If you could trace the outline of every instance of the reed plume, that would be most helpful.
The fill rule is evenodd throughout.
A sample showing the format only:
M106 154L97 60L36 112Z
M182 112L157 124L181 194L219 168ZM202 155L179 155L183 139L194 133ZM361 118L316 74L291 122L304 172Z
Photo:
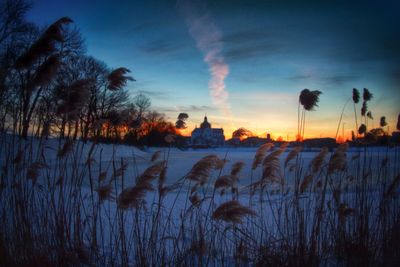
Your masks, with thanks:
M201 204L201 200L198 194L197 193L193 193L195 194L192 194L189 198L190 201L193 206L197 207Z
M380 127L384 127L387 126L386 118L387 117L383 116L380 118Z
M364 100L362 106L361 111L361 115L364 116L366 115L368 108L366 100L365 102Z
M36 62L37 62L40 57L49 55L56 51L56 47L55 46L58 41L60 43L64 41L63 31L62 27L67 24L72 23L71 19L67 17L63 17L52 24L47 29L36 42L33 43L27 51L18 58L15 65L17 69L21 69L30 67Z
M48 27L44 34L46 36L49 38L50 38L59 42L63 42L64 40L62 29L63 31L62 26L74 22L68 17L63 17L59 19L58 20Z
M399 113L396 126L396 129L400 131L400 113Z
M313 175L309 174L311 175L306 175L303 179L303 180L300 185L299 192L300 190L300 194L304 193L311 183L313 179Z
M384 195L386 199L387 198L394 197L396 194L397 190L400 185L400 174L398 174L392 181L389 185Z
M125 210L131 208L137 208L140 203L145 201L143 199L148 191L152 191L153 187L149 184L145 183L146 184L137 184L137 185L133 187L129 187L123 190L119 195L117 201L117 205L119 209Z
M141 203L145 202L144 198L147 192L155 190L154 189L151 183L161 172L163 170L165 162L159 162L147 168L138 178L135 186L126 188L122 191L118 197L117 201L117 205L119 209L125 210L129 208L136 208Z
M348 144L347 143L343 143L345 144L342 144L337 148L335 152L332 156L329 162L328 169L328 174L332 174L335 170L343 171L345 169L346 165L346 152L348 148Z
M187 179L194 181L202 185L206 182L210 174L213 169L218 169L221 165L221 161L223 160L219 159L216 155L208 155L199 160L192 168L189 172L187 176Z
M121 166L114 171L112 177L114 178L118 177L123 176L126 170L128 165L127 164L126 162L122 162Z
M152 181L158 176L162 173L165 168L165 161L160 161L147 168L138 178L137 180L137 184L139 184L148 183Z
M112 199L113 198L112 194L112 190L113 188L111 184L108 184L100 186L94 190L98 193L99 200L100 202L101 203L108 199Z
M161 155L161 151L159 151L161 150L154 152L150 160L152 162L156 161L160 156Z
M355 88L353 88L353 95L352 93L353 105L354 109L355 121L356 130L358 130L358 122L357 117L356 104L359 103L360 98L360 94L359 91ZM353 141L356 140L356 136L354 135Z
M263 182L267 182L268 181L272 182L279 181L280 163L279 156L283 153L285 149L281 148L277 150L272 152L267 156L264 159L262 164L263 168L262 178Z
M111 91L116 91L121 89L126 85L128 81L135 81L135 79L130 76L125 75L131 71L127 68L121 67L114 70L107 76L108 84L107 88Z
M373 116L371 111L368 111L367 114L366 114L369 119L373 120Z
M311 91L308 89L303 89L300 94L299 98L298 113L298 128L297 137L298 141L303 140L304 136L305 126L305 116L306 112L304 111L311 111L315 109L318 105L319 99L319 97L322 92L317 90L313 91ZM303 107L303 108L301 116L300 115L300 103Z
M262 162L263 159L267 151L268 151L275 145L272 143L268 143L261 145L257 150L255 156L253 160L252 166L252 170L256 169Z
M363 91L363 100L366 102L371 100L373 96L372 92L371 94L370 91L366 88L364 88Z
M166 175L168 167L165 165L164 165L160 173L158 181L158 188L159 194L160 196L164 196L167 192L169 192L171 188L165 187L164 185L166 177Z
M287 165L292 159L293 159L301 152L303 148L301 146L297 146L293 148L289 153L285 161L285 169Z
M304 108L305 110L310 111L314 110L316 106L318 108L319 96L322 92L318 90L311 91L308 89L303 89L300 94L299 99L299 101Z
M216 209L213 213L212 218L216 220L223 220L223 221L237 224L241 224L244 216L255 216L256 214L253 210L247 207L243 206L236 200L232 200L222 204L218 207Z
M315 173L319 171L323 164L325 158L328 153L328 149L327 147L323 147L317 156L312 160L310 165L313 173Z
M366 133L367 132L367 128L365 124L361 124L358 130L358 133L361 135Z
M358 90L355 88L353 88L352 99L354 104L360 103L359 102L360 98L360 94Z
M159 184L162 185L165 183L167 171L168 169L167 165L165 164L165 166L163 166L159 176ZM165 161L163 162L165 163Z
M231 175L236 176L240 173L242 169L245 164L243 161L237 161L239 162L235 162L232 167L231 171Z
M237 177L233 175L223 175L219 177L218 177L214 184L214 188L225 188L232 187L235 183L237 179Z
M35 76L32 84L34 87L39 86L45 86L49 84L53 79L57 72L61 64L59 55L55 54L46 59L47 60L43 63L37 68Z

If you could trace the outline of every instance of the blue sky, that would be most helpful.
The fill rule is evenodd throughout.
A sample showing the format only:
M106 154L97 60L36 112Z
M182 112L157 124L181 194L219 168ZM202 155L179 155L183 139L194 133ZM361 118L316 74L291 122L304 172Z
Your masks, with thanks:
M189 130L200 123L205 112L214 126L223 127L228 135L234 128L245 127L260 134L270 131L273 135L294 138L297 127L297 101L299 92L305 88L323 91L317 111L307 114L306 136L332 136L335 132L342 107L351 94L352 88L368 88L375 95L369 106L375 118L373 125L378 126L380 116L385 115L393 131L400 108L400 31L399 4L394 1L243 1L236 0L218 1L153 0L143 1L85 1L35 0L28 19L44 26L65 15L72 18L86 40L88 54L106 62L111 67L125 66L130 69L137 82L131 83L128 87L133 96L141 91L151 97L153 108L163 112L173 121L180 111L189 113ZM349 105L346 109L344 118L346 135L354 128L353 108Z

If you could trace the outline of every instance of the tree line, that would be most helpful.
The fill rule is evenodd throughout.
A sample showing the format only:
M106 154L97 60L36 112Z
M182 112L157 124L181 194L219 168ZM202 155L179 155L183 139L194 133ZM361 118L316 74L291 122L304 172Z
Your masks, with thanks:
M24 0L7 0L0 5L0 130L4 133L13 133L25 138L33 136L46 138L51 135L66 138L88 140L94 139L102 141L122 141L137 145L165 145L164 137L170 134L177 134L177 129L173 123L167 121L164 115L152 110L150 98L142 94L131 97L126 88L128 82L134 82L129 69L122 67L112 69L103 62L87 54L83 37L72 19L64 16L45 28L27 21L25 17L32 5Z

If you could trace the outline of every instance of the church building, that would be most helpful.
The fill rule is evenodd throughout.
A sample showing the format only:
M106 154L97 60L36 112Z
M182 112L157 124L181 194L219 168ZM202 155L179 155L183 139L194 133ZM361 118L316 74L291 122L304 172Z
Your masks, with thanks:
M194 146L208 146L213 147L220 146L224 146L225 140L223 129L224 128L212 128L210 123L208 122L207 117L205 115L204 120L198 129L197 127L192 131L191 138L191 144Z

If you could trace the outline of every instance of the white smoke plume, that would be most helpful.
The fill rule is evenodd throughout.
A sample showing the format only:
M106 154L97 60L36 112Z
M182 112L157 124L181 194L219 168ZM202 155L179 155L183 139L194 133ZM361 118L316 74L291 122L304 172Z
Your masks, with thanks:
M221 33L214 23L212 19L209 15L203 1L199 1L177 0L177 7L184 17L188 26L190 34L196 42L197 46L204 54L204 61L209 65L209 69L211 76L209 83L210 95L214 104L222 111L223 115L229 118L232 123L232 118L230 106L228 102L229 94L226 89L225 84L225 79L229 73L229 67L225 62L222 53Z

